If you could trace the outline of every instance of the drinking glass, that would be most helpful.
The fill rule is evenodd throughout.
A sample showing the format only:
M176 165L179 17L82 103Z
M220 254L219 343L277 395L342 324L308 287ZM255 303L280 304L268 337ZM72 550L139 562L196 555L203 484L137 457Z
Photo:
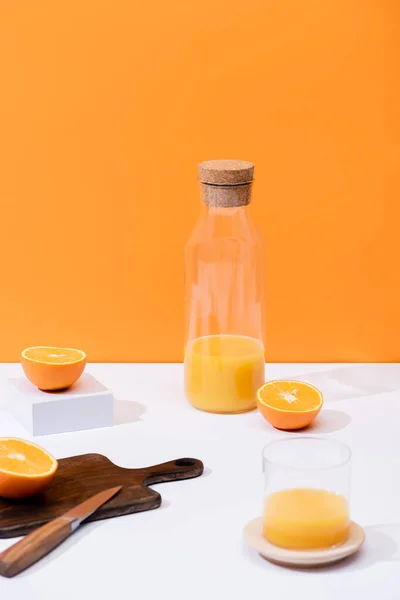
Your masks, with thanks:
M347 540L349 532L349 500L351 451L345 444L329 439L304 436L285 439L270 443L263 450L263 468L265 479L265 488L263 518L263 535L270 543L287 549L310 550L329 548L342 544Z

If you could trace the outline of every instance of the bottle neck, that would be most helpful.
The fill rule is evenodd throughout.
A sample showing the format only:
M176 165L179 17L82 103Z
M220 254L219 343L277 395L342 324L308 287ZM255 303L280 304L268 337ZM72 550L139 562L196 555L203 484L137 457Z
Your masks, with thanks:
M247 236L249 231L253 229L253 224L250 211L250 205L231 207L210 206L202 204L201 215L198 223L202 233L201 234L203 240L231 237L240 237Z
M238 185L213 185L201 183L201 197L203 204L211 208L222 208L220 209L237 208L247 206L250 202L252 185L249 183Z
M218 218L219 220L240 219L245 218L250 209L249 205L237 206L233 207L229 206L230 207L211 206L202 204L202 214L206 216Z

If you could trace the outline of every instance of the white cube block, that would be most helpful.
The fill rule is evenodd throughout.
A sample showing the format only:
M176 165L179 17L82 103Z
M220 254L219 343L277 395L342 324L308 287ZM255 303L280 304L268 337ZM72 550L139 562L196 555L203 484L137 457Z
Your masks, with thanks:
M113 393L90 374L83 374L79 380L69 389L59 392L44 392L39 390L26 378L9 379L7 409L31 435L36 436L83 430L111 426L113 422Z

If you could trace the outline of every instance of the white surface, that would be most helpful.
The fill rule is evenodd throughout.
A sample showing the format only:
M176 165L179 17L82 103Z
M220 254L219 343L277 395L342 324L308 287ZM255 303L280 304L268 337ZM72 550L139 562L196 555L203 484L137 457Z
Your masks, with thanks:
M252 520L244 527L243 534L243 538L249 547L253 549L266 559L283 566L308 567L326 565L337 562L354 554L360 549L365 540L365 534L363 528L353 521L350 522L348 539L344 543L332 548L328 548L323 550L291 550L278 547L270 543L263 535L263 517L261 516Z
M248 548L242 540L243 526L261 513L263 485L261 449L269 441L289 435L272 429L257 412L231 416L210 415L193 410L185 401L182 389L182 365L110 365L88 365L88 370L115 393L115 421L121 425L110 428L35 438L58 457L87 452L101 452L122 466L140 467L184 456L200 458L206 465L206 475L197 479L154 486L163 495L164 505L158 510L90 524L80 529L71 539L29 571L12 580L0 579L0 598L7 600L82 600L91 599L258 600L400 600L400 365L267 365L267 378L297 377L313 383L325 393L325 405L309 435L325 435L349 444L353 452L351 517L366 530L366 543L357 556L337 565L312 571L287 569L270 564ZM23 428L4 412L0 414L0 435L25 435ZM21 374L18 365L2 365L0 369L0 381ZM0 540L0 550L10 546L11 540Z
M84 373L78 381L68 389L60 392L44 392L35 387L26 377L16 378L10 378L8 382L7 409L20 424L33 436L37 436L77 431L112 426L113 422L113 393L89 373Z

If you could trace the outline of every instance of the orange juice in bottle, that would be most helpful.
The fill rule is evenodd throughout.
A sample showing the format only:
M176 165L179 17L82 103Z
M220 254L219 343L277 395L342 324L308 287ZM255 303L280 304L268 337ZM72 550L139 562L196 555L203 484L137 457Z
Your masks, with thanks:
M193 406L204 411L219 413L239 413L255 409L257 389L264 383L264 350L263 329L264 325L263 252L262 239L250 216L249 209L254 168L252 164L244 161L208 161L199 165L202 204L202 214L187 244L185 251L185 297L186 319L185 362L185 395Z

